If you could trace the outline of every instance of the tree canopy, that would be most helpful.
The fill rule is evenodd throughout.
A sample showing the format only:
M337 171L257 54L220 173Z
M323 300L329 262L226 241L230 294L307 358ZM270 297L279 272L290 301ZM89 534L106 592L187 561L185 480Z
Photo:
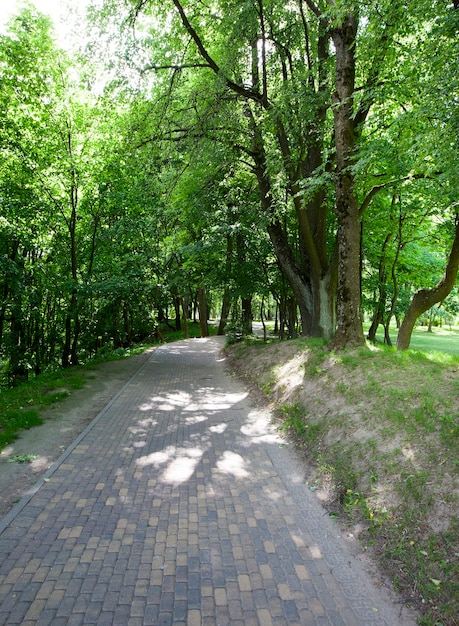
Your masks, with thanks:
M197 308L202 322L212 310L217 318L240 320L243 332L249 332L256 302L274 304L284 334L322 337L337 349L364 343L363 316L371 322L369 338L375 340L377 327L383 325L388 343L391 319L401 324L397 347L408 348L413 325L429 308L456 299L459 255L458 182L459 95L457 70L459 11L445 0L411 3L401 1L357 2L346 0L208 0L107 0L88 9L86 41L77 55L62 52L55 41L50 20L29 5L10 21L8 32L0 37L0 152L0 278L2 293L0 316L0 351L4 368L13 384L58 362L67 367L109 345L117 347L148 337L160 322L179 324Z

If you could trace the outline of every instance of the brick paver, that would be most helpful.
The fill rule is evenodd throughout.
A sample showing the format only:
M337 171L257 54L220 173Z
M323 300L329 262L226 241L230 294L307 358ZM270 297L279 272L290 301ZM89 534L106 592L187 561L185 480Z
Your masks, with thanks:
M27 497L0 524L0 624L75 626L83 624L134 626L296 625L402 625L397 611L379 594L340 538L336 528L304 485L304 476L291 451L280 442L265 413L251 406L244 388L224 373L224 361L220 355L221 339L215 338L169 344L158 349Z

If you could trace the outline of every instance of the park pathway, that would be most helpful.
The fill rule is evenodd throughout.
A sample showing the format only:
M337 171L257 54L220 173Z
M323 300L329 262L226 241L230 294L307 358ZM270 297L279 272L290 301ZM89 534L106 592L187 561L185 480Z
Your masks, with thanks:
M87 624L129 626L216 625L375 625L396 626L408 623L374 586L349 551L337 528L304 484L305 476L288 447L283 446L269 422L269 416L250 405L246 391L225 373L220 338L173 343L159 347L30 493L0 524L0 624L71 626Z

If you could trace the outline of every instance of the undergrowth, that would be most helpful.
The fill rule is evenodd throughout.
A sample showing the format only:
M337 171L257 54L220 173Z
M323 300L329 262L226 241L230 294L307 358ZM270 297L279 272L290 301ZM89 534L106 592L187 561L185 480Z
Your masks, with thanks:
M128 357L146 350L147 345L140 345L128 349L106 350L100 353L90 361L83 365L65 369L60 368L35 376L15 387L0 389L0 451L17 439L22 431L42 424L43 420L40 416L40 411L50 405L63 400L74 390L83 388L92 371L99 363Z

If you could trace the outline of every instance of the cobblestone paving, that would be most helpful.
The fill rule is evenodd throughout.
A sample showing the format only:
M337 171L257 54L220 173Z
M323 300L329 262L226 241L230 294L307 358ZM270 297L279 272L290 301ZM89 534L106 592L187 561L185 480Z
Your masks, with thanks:
M27 497L0 524L0 624L71 626L86 624L130 626L203 625L380 625L395 626L402 623L397 611L380 596L338 535L337 527L327 518L314 497L304 486L304 478L289 449L282 446L264 413L252 407L243 388L224 373L224 362L219 352L221 341L215 338L169 344L158 349Z

